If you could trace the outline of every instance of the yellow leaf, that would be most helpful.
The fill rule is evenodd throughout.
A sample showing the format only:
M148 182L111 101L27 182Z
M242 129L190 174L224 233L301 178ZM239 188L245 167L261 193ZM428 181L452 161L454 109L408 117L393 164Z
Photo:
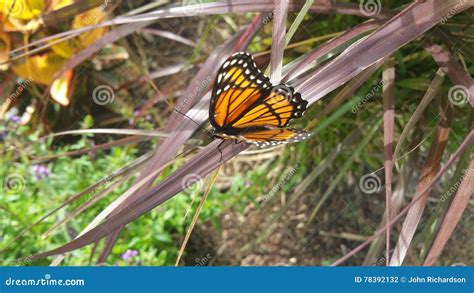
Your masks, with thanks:
M75 17L72 24L72 28L75 29L96 24L101 22L105 19L106 15L105 11L104 11L103 7L97 7ZM81 49L85 48L104 35L106 29L105 27L99 28L83 33L79 37Z
M76 52L81 50L85 48L104 35L106 28L99 28L83 33L76 38L75 38L56 44L51 47L54 52L64 58L71 58ZM104 20L106 15L102 7L97 7L79 15L74 18L72 25L72 29L77 29L86 26L92 25L100 22Z
M3 63L8 61L9 59L9 53L11 49L11 41L10 36L5 33L0 31L0 71L4 71L8 69L8 63L2 64Z
M15 73L15 74L25 79L29 79L36 83L46 85L50 85L53 81L53 77L55 73L61 69L64 64L66 60L60 56L56 54L52 53L46 54L33 56L27 59L27 61L21 64L16 64L11 67Z
M7 18L2 14L1 9L0 11L0 20L1 30L4 32L15 32L22 31L22 26L24 25L24 21L14 18L11 17ZM13 19L13 23L12 21Z
M10 17L26 20L29 20L39 15L44 11L45 5L44 0L0 0L0 11L1 13Z
M52 99L63 106L66 106L70 104L70 97L72 90L72 84L73 72L74 71L70 70L66 72L62 75L62 76L54 81L51 87L50 92Z
M73 44L73 42L72 42L74 39L70 40L68 40L63 42L52 45L51 48L54 52L62 57L67 59L73 56L75 51ZM51 41L52 42L55 40Z
M71 4L73 4L73 1L71 0L53 0L51 6L53 11L62 8Z

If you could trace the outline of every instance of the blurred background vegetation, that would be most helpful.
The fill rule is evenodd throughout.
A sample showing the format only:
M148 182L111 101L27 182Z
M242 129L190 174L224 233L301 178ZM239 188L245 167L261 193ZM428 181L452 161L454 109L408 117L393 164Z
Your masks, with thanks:
M32 224L79 192L153 150L160 139L145 132L163 129L177 99L208 55L254 17L253 13L174 18L159 20L146 28L106 46L90 59L59 77L55 75L68 60L113 28L100 28L9 63L11 50L43 37L93 24L145 7L149 9L169 5L169 1L134 1L88 2L90 10L70 17L59 15L61 22L43 24L31 21L69 5L68 1L27 1L20 13L4 9L16 4L0 0L0 60L2 64L0 75L0 143L2 150L0 176L3 183L0 198L0 265L49 265L46 259L18 262L19 258L57 247L73 239L90 221L128 188L136 174L129 175L105 197L91 203L92 197L111 185L107 182L99 185L71 204L41 221L12 243L15 238ZM311 106L303 119L293 124L316 133L308 141L268 150L251 149L224 165L204 204L181 261L181 265L328 265L373 234L381 222L385 210L383 134L382 66L376 69L348 99L336 102L342 87ZM174 265L206 185L200 182L126 226L107 261L107 265ZM395 98L395 138L399 136L435 78L439 67L423 46L424 36L396 51L389 59L396 67ZM440 108L446 107L448 92L453 85L447 78L439 77L441 84L400 151L401 160L396 162L394 189L404 186L400 206L410 201L440 117ZM356 15L307 13L284 54L284 65L367 19ZM462 175L460 171L468 165L471 149L435 188L405 264L420 265L435 234L437 225L447 206L442 197ZM430 40L446 46L471 76L474 70L472 9L453 17L439 28L446 35L430 34ZM473 231L473 206L471 202L438 265L474 264ZM472 107L467 102L449 106L452 113L451 134L443 160L447 160L471 129L473 118ZM268 22L248 46L259 64L268 63L272 38L272 25ZM86 265L96 263L91 256L97 247L91 245L71 253L64 261L63 265ZM347 264L386 265L380 251L367 259L366 251L350 260ZM64 131L99 128L126 130L139 129L141 135L130 135L126 132L108 133L87 132L51 136ZM360 187L360 177L371 173L380 181L374 190L365 193ZM202 130L183 151L192 152L209 142ZM186 154L175 159L157 181L166 177L191 155ZM401 9L411 1L381 1L384 9ZM105 86L105 100L94 99L94 90ZM289 12L288 26L294 21L298 12ZM89 203L88 207L79 213L73 212Z

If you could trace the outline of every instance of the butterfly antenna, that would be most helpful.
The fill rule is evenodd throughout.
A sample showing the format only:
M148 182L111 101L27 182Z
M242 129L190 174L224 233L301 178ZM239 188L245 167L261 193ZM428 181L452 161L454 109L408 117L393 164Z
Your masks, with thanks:
M200 127L201 125L195 121L190 117L184 113L179 110L179 109L175 107L174 111L182 115L187 118L198 126ZM213 133L208 130L206 130L206 131L210 138L214 138L214 137Z
M196 125L200 126L202 126L190 117L184 113L179 110L179 109L175 107L174 111L175 109L175 113L176 112L182 115L187 118L191 121L195 123Z

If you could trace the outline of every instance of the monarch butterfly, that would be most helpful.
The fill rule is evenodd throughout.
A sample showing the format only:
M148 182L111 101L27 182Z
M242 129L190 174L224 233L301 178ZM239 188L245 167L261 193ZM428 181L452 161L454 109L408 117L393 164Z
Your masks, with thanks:
M245 52L239 52L234 54L225 61L218 72L212 92L209 113L209 120L214 129L211 135L215 138L242 140L260 147L270 146L285 143L301 141L309 137L311 133L286 127L291 119L301 117L306 109L308 102L302 99L300 94L295 92L292 87L284 84L272 85L269 79L257 67L251 55Z

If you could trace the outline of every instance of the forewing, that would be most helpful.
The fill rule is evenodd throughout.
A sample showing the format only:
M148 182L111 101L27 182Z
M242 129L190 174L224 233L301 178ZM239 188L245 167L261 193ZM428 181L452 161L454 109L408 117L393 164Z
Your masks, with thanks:
M247 111L261 98L269 95L271 91L272 87L270 82L256 66L250 54L244 52L240 52L233 55L225 61L218 72L212 93L209 114L211 124L215 127L220 128L231 127L233 119L240 116Z

